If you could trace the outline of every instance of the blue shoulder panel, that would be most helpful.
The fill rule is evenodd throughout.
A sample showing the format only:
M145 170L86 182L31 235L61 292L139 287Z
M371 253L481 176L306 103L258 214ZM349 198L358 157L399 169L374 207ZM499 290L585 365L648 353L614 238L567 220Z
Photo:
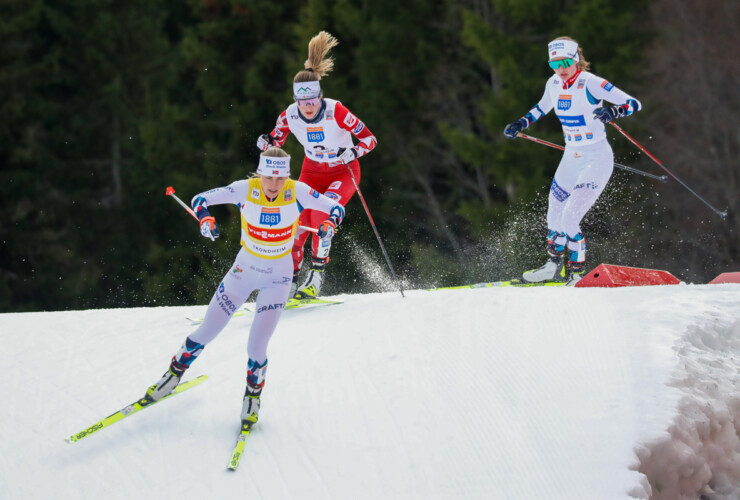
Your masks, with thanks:
M588 88L585 89L588 100L592 105L598 105L600 102L600 100L595 98L588 90Z

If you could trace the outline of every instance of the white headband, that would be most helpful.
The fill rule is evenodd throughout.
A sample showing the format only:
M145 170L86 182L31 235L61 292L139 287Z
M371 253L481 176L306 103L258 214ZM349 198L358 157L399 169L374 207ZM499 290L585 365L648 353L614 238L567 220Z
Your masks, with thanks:
M575 41L559 39L561 40L552 40L548 45L549 60L551 61L555 59L570 58L577 62L579 61L578 50L578 45Z
M290 174L290 156L284 157L271 157L260 155L259 165L256 172L260 175L271 177L288 177Z
M321 96L321 90L319 81L313 81L309 82L305 82L293 83L294 97L296 99L309 99L316 98Z

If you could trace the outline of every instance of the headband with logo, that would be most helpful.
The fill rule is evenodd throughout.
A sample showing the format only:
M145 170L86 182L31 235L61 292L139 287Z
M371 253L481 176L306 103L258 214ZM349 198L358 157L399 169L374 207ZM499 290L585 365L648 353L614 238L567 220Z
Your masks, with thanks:
M257 170L257 174L269 177L288 177L290 174L290 156L284 157L271 157L260 155L259 164Z
M296 100L301 99L311 99L316 98L321 96L321 90L319 81L312 81L308 82L293 83L294 97Z
M549 62L555 59L570 58L577 62L579 61L578 50L578 45L575 41L560 39L551 41L548 45Z

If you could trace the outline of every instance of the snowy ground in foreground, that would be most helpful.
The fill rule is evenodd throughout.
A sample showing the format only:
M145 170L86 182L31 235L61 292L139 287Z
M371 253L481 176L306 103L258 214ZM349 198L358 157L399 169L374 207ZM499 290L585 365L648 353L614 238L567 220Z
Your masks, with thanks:
M138 398L161 374L186 335L195 328L183 317L203 314L205 307L98 310L46 313L0 314L0 331L6 372L0 416L0 499L99 498L368 498L604 499L637 498L732 498L740 498L740 284L609 289L520 288L425 291L344 296L344 305L286 312L269 347L270 362L260 422L250 437L238 472L225 470L238 429L245 374L247 333L252 317L235 318L194 364L185 378L207 373L207 382L70 446L63 439Z

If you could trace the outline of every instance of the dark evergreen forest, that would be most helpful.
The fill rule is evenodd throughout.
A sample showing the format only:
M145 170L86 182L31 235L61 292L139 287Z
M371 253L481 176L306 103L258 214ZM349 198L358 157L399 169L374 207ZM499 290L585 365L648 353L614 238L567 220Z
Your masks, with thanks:
M619 169L583 224L589 247L589 269L601 263L665 269L687 282L704 283L721 272L738 271L739 152L740 60L733 53L740 44L739 2L671 0L462 0L458 1L240 0L7 0L0 5L0 207L0 312L171 305L206 303L239 249L239 219L236 207L213 207L223 235L215 244L200 236L196 222L164 193L170 184L186 202L196 193L249 176L257 165L256 137L271 130L277 117L292 101L292 78L303 67L309 39L323 29L338 37L334 71L321 81L326 96L344 102L377 135L379 146L362 160L361 188L397 273L409 289L507 279L544 263L546 196L561 153L530 141L505 139L502 129L537 104L551 71L547 64L546 42L562 34L578 39L594 72L641 100L644 110L617 123L711 204L730 213L724 221L674 180L665 184ZM334 246L324 294L393 290L388 269L360 200L355 195ZM618 162L658 175L666 173L611 127L607 130ZM560 124L552 113L526 133L562 145ZM303 150L292 136L285 146L294 159L293 177L297 179Z

